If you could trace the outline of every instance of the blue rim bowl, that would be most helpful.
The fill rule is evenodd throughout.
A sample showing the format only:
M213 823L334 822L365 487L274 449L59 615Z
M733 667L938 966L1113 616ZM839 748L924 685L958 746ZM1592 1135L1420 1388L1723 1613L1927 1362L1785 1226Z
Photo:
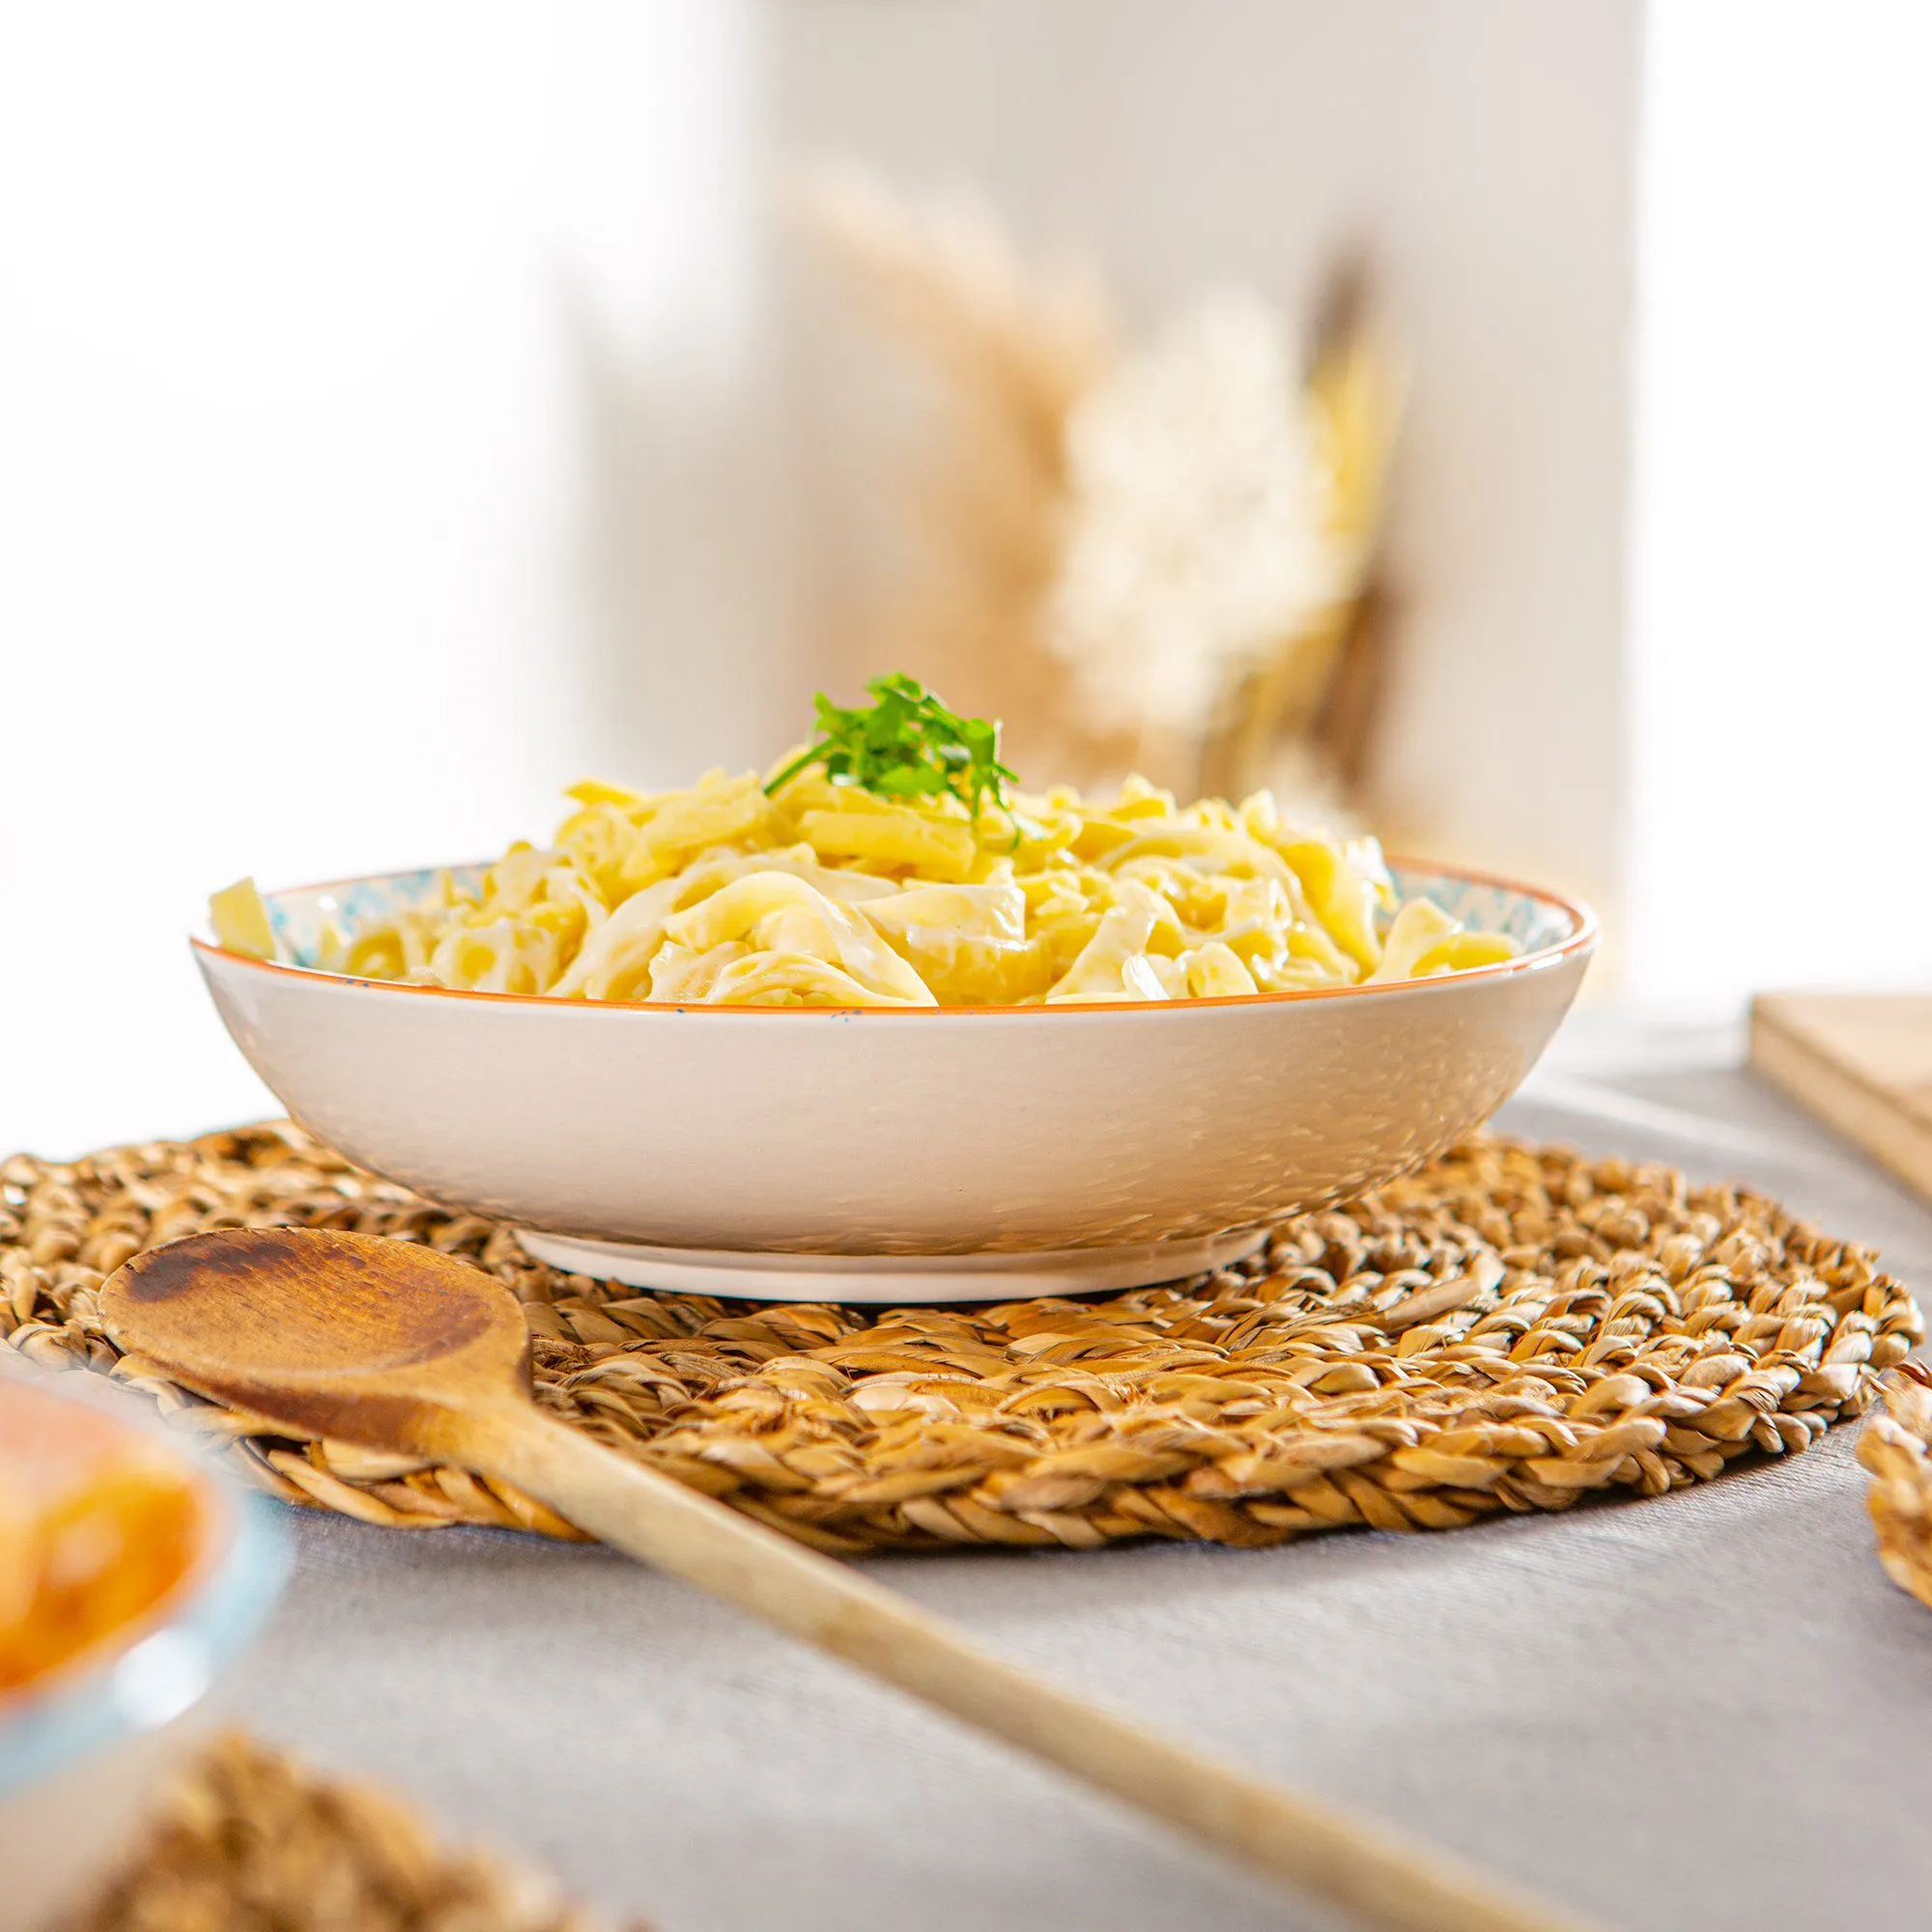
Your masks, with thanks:
M196 1704L256 1636L280 1595L290 1567L289 1542L278 1505L243 1485L199 1447L110 1393L80 1385L80 1371L54 1377L6 1365L0 1378L20 1378L41 1395L88 1406L164 1445L172 1456L188 1465L218 1510L215 1533L196 1566L149 1613L49 1674L43 1682L0 1701L0 1801L137 1733L159 1730Z

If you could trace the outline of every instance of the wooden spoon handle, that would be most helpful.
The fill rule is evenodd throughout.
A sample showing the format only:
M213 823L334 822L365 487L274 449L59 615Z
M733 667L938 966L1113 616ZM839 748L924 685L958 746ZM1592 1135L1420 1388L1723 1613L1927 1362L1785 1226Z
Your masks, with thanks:
M982 1651L967 1634L828 1559L521 1405L465 1420L458 1459L515 1484L591 1534L1123 1801L1155 1819L1391 1932L1579 1932L1579 1923L1386 1830L1221 1765Z

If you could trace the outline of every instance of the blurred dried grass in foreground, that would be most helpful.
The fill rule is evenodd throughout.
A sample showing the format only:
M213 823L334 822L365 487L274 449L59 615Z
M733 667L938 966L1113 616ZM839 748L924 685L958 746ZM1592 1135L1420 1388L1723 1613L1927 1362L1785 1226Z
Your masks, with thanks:
M552 1881L489 1854L441 1848L418 1813L376 1786L320 1776L286 1754L238 1733L215 1740L180 1779L134 1859L107 1894L70 1932L611 1932L607 1921L567 1899Z

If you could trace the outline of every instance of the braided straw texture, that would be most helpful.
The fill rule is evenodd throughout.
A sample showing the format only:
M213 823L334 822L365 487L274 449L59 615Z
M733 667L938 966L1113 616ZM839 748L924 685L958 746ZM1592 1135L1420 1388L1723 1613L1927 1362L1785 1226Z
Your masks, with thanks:
M1450 1528L1499 1511L1555 1510L1601 1492L1652 1495L1719 1474L1735 1458L1796 1453L1873 1402L1878 1378L1922 1336L1918 1308L1867 1250L1819 1235L1763 1197L1733 1187L1692 1187L1670 1169L1482 1139L1349 1207L1285 1221L1253 1261L1184 1282L1096 1299L867 1311L825 1305L751 1306L612 1287L534 1264L504 1228L439 1208L355 1169L284 1123L106 1151L68 1165L18 1157L0 1165L0 1337L38 1360L115 1372L238 1453L274 1492L391 1527L468 1521L574 1534L532 1499L460 1472L330 1441L294 1441L259 1417L198 1402L139 1358L120 1359L99 1328L95 1293L104 1273L145 1247L209 1229L294 1222L413 1238L474 1261L519 1295L528 1315L538 1402L570 1424L813 1545L834 1551L980 1543L1088 1548L1148 1534L1254 1547L1334 1527Z
M1859 1438L1859 1458L1872 1477L1867 1502L1877 1535L1880 1559L1890 1577L1899 1586L1932 1607L1932 1368L1913 1360L1885 1381L1883 1409L1873 1417Z
M568 1900L546 1876L482 1852L441 1848L416 1812L377 1787L319 1777L299 1762L235 1733L213 1742L181 1776L122 1874L68 1932L604 1932L605 1921Z

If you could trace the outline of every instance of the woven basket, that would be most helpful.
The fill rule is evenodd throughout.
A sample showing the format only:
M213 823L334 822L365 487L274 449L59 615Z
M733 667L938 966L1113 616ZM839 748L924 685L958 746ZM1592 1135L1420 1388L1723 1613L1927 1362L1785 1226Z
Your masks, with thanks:
M1871 1475L1868 1504L1877 1535L1880 1559L1894 1582L1932 1607L1932 1367L1911 1360L1886 1380L1883 1410L1872 1417L1860 1437L1859 1458Z

